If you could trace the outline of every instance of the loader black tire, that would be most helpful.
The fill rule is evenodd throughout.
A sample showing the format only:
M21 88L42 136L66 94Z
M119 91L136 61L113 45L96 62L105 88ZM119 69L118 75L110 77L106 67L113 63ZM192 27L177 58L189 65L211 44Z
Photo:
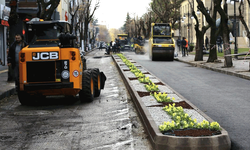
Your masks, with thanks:
M91 70L92 71L92 75L94 83L94 90L95 94L94 97L99 97L99 96L101 92L101 77L100 73L99 68L92 68L87 70Z
M17 93L19 101L21 104L22 105L31 105L31 101L32 97L27 93L22 91L18 91Z
M79 97L81 102L92 102L94 98L94 83L91 70L85 70L83 71L82 80L82 89L79 93Z

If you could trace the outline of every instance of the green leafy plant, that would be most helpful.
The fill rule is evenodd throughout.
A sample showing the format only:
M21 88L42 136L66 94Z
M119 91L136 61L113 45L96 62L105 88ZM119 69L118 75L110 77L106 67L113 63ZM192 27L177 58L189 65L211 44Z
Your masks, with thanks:
M134 73L136 77L141 78L146 76L141 72L136 72Z
M158 92L160 93L154 92L153 97L154 95L154 97L157 101L158 102L172 102L176 99L174 97L170 98L170 97L167 96L169 95L164 92L165 93Z
M169 115L170 115L173 120L171 123L173 123L174 120L175 126L171 128L168 126L170 122L165 122L161 125L159 126L159 130L162 132L168 131L169 129L171 130L176 129L184 129L191 128L204 129L217 130L221 130L221 129L220 125L216 122L213 122L211 123L205 120L204 119L201 123L197 123L197 121L196 119L192 119L188 114L184 112L182 107L181 106L177 107L175 107L175 103L172 105L170 105L163 108L167 113Z
M130 71L134 73L135 72L142 72L135 66L131 66L130 69Z
M146 76L138 78L139 82L144 83L152 83L152 81L148 78L150 77L144 77Z
M153 83L149 83L148 85L145 85L146 90L150 92L159 91L158 86Z

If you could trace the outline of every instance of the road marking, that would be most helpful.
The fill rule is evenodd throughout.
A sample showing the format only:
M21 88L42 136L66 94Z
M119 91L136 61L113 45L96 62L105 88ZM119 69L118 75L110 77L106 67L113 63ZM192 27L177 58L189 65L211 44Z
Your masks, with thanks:
M0 75L2 73L8 72L8 69L0 71Z

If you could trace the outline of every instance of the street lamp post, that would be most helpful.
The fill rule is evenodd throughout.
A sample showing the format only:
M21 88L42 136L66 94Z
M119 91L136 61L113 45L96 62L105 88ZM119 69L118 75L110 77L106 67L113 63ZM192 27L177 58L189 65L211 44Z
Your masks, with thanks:
M188 25L187 23L188 31L188 46L190 43L190 28L189 17L191 16L191 19L195 18L192 16L191 15L191 13L189 11L189 6L188 8L188 13L184 14L183 20L185 20L186 17L184 16L187 15L188 19Z
M237 43L237 39L236 28L236 2L234 2L234 27L235 41L235 45L234 54L236 54L238 53ZM237 55L235 55L236 60L238 58Z
M180 32L181 28L181 17L179 17L179 40L181 37L181 30Z
M235 42L234 45L235 43L234 54L238 54L237 40L237 36L236 23L236 1L234 0L227 0L227 3L230 3L230 1L233 6L234 4L234 19L233 30L235 38ZM238 57L239 56L235 55L235 58L238 59ZM240 2L241 2L241 0L237 0Z
M189 14L190 16L189 11L189 5L188 8L188 46L190 43L190 28L189 25L190 27L189 22Z

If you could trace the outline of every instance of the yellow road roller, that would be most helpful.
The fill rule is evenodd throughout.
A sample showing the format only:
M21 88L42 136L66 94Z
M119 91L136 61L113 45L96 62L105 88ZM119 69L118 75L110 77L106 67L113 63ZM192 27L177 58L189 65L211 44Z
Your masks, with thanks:
M162 60L165 61L173 61L174 57L175 46L175 42L173 38L174 34L172 32L172 27L171 23L152 23L151 26L151 35L149 41L149 55L151 60L154 61Z

